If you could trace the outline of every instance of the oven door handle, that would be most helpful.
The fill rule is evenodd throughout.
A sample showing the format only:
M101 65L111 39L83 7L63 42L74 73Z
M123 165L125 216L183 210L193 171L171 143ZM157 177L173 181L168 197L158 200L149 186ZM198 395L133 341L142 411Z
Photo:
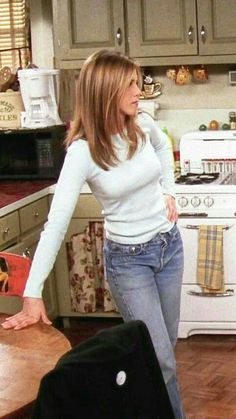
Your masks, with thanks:
M180 218L194 218L192 217L197 218L195 217L200 218L207 218L208 216L208 214L206 213L179 213L178 216Z
M226 292L220 293L208 293L200 291L197 291L191 290L187 292L190 295L200 297L227 297L234 296L234 290L232 289L228 289L224 291Z

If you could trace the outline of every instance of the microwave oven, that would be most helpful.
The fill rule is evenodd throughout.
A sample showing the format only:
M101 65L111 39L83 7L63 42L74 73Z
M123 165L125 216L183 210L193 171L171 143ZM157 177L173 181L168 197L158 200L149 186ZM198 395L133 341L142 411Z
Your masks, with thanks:
M65 150L64 141L66 133L66 125L58 125L43 128L31 129L0 130L0 180L7 179L57 179L59 175L65 156Z

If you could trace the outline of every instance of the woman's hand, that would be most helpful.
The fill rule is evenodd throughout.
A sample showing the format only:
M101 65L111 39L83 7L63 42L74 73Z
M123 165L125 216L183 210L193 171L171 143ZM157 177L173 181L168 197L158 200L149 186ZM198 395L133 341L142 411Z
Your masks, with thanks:
M176 222L178 218L177 208L176 207L175 198L170 195L164 194L168 216L169 221L174 222Z
M41 298L37 298L25 297L24 299L22 311L13 316L9 317L1 324L4 329L9 329L13 328L15 330L19 330L26 327L34 324L40 321L40 320L44 323L49 325L53 323L48 319L43 301Z

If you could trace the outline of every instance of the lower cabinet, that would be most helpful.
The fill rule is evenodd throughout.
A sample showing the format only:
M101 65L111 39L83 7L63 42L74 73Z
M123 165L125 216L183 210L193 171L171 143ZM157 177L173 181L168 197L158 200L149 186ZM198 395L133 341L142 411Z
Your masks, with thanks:
M47 219L48 209L48 197L44 197L20 208L5 216L0 218L0 250L7 252L26 256L32 259L34 255L40 236L43 226ZM46 281L43 293L43 297L48 315L53 320L57 315L57 297L56 292L54 271L52 271ZM21 310L22 306L22 300L20 297L10 296L0 296L0 302L1 312L9 314L14 314Z
M68 263L67 248L72 236L84 232L89 223L89 222L104 221L101 212L102 208L93 195L89 194L82 194L80 197L71 221L66 235L58 254L55 265L56 284L58 301L58 315L64 318L64 323L66 326L68 317L86 316L101 317L116 317L120 316L116 309L109 311L104 311L100 309L93 312L80 312L74 310L72 303Z
M57 317L57 297L56 292L55 279L54 270L52 270L47 279L44 285L43 294L43 300L46 308L47 314L51 320ZM37 230L30 233L25 236L23 241L24 247L23 253L31 259L33 258L40 236L43 226Z

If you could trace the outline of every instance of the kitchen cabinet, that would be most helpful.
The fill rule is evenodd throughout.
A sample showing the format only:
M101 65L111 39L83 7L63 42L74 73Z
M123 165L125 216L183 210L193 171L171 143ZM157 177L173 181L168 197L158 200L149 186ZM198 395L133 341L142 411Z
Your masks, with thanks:
M129 43L129 50L132 56L141 58L154 57L161 57L188 55L192 55L197 54L196 12L195 0L127 0L127 28ZM192 34L188 34L191 30L192 27Z
M0 218L0 250L12 253L24 255L29 257L32 259L38 243L43 226L47 219L48 209L48 197L43 197L8 214ZM55 284L54 272L52 271L47 280L44 287L43 296L47 312L51 319L55 318L57 314L57 302ZM0 296L1 311L6 313L13 314L20 310L22 306L22 300L18 297L14 297Z
M115 312L104 312L82 313L72 311L71 304L71 299L69 281L69 274L67 260L67 246L66 244L70 239L73 234L82 233L90 221L100 221L104 219L101 213L101 206L93 195L89 193L84 194L81 194L68 229L64 240L61 246L56 260L55 267L56 284L58 301L58 313L63 319L64 325L67 326L69 322L69 317L81 316L104 317L116 317L120 315Z
M12 244L17 242L20 235L20 228L18 212L16 211L15 211L5 216L0 219L0 250L4 250L5 248L10 246Z
M68 69L72 68L76 69L81 67L81 65L86 58L95 51L103 48L108 49L115 49L124 52L125 50L123 0L53 0L53 20L55 59L56 67Z
M235 0L183 0L123 0L99 0L53 0L53 17L55 61L57 67L67 69L76 69L80 68L84 60L93 52L102 48L120 50L137 59L141 66L220 63L234 63L236 58L236 13Z
M129 43L129 51L132 56L139 58L141 65L170 64L188 64L219 63L234 62L236 57L236 9L234 0L194 0L127 0L127 28Z

